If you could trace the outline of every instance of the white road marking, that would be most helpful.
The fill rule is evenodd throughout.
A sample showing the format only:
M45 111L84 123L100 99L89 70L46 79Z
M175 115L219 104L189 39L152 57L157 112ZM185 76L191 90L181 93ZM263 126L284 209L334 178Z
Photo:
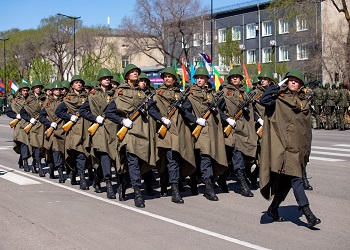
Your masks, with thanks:
M319 149L324 150L337 151L346 152L350 152L350 149L338 148L328 147L312 146L312 149Z
M30 185L41 184L41 183L32 179L27 178L22 176L18 174L16 174L12 172L7 172L6 170L0 169L0 178L10 181L19 185ZM3 167L1 164L0 166Z
M340 147L350 147L350 144L337 144L333 146Z
M267 250L269 249L237 239L217 233L201 228L172 219L162 216L155 214L133 207L128 206L115 201L110 200L106 198L99 197L89 193L67 186L44 179L36 176L32 176L29 174L20 171L20 174L39 180L46 183L78 193L94 199L102 201L131 211L151 217L156 219L176 225L185 228L204 234L220 239L253 249L262 250ZM12 170L12 168L7 167L1 164L0 167L8 170Z
M314 152L312 149L311 154L320 154L324 155L339 156L346 157L350 157L350 154L333 153L331 152L315 151Z
M2 146L1 145L0 150L6 150L11 149L14 147L12 146Z
M312 160L326 161L331 162L337 162L346 161L344 160L329 158L320 157L310 156L309 159Z

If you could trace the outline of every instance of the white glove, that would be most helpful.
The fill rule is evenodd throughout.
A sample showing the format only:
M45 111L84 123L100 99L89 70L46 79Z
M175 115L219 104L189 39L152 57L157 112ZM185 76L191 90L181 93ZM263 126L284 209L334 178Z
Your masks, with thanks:
M228 124L234 128L236 124L236 121L235 120L231 118L227 118L226 121Z
M311 108L314 109L314 105L311 105Z
M129 119L123 119L122 123L123 123L124 126L130 129L131 127L132 129L132 121Z
M260 118L257 120L262 127L264 122L265 121L262 121L264 120Z
M278 85L280 88L283 84L284 86L284 83L288 81L288 78L285 79L278 83Z
M31 118L30 121L31 124L36 124L37 120L35 118Z
M350 105L348 108L349 112L350 110Z
M21 115L19 113L18 115L17 113L16 118L20 120L21 119Z
M196 123L201 126L203 127L206 126L206 119L202 118L197 118Z
M169 128L171 124L171 121L168 119L164 117L161 118L163 119L161 119L163 123L168 127L166 128Z
M56 122L52 122L50 126L54 128L55 130L57 127L57 123Z
M97 116L96 118L96 122L100 124L103 124L105 119L101 116Z
M70 119L70 121L77 122L78 118L77 116L73 115L72 115Z

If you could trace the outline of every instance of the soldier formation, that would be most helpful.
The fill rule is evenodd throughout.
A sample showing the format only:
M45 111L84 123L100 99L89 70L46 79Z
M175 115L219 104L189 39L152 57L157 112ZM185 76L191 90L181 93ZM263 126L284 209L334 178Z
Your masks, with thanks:
M69 81L55 81L46 87L37 79L29 86L23 82L19 87L19 92L5 112L13 120L10 124L13 129L14 151L19 154L18 165L27 172L39 173L41 177L46 176L40 159L45 158L51 180L56 178L54 171L58 169L58 183L64 183L69 178L72 185L80 185L81 190L89 190L89 183L86 179L86 169L95 192L102 193L101 183L105 182L107 198L112 199L126 200L126 190L130 184L134 191L134 203L136 207L145 208L145 202L141 191L143 178L146 195L154 195L153 185L156 169L159 176L160 196L167 196L171 186L171 201L180 204L184 203L181 193L186 178L193 195L198 195L197 185L201 179L205 186L204 197L211 201L219 201L214 188L217 182L223 192L228 192L227 179L232 173L237 177L242 196L253 197L251 189L257 189L260 171L260 191L266 199L274 198L266 214L276 221L284 220L278 213L278 208L292 187L299 206L304 213L310 227L322 222L311 212L304 189L313 190L307 181L305 168L311 151L311 107L302 72L291 69L281 83L275 85L271 70L265 69L253 79L254 89L247 94L242 84L243 76L238 68L231 69L226 80L216 93L211 87L208 70L203 67L198 67L194 75L196 83L180 91L179 76L172 67L165 68L160 75L165 83L155 90L150 80L137 66L130 64L124 68L124 81L105 68L99 70L96 81L87 81L77 74ZM324 94L315 89L312 95L312 104L315 110L325 103L315 102L319 96L323 98ZM113 167L118 178L117 195L113 189L112 173ZM32 164L27 163L30 157L34 158ZM347 108L344 101L343 110ZM328 100L332 94L327 94ZM338 106L339 100L335 98Z

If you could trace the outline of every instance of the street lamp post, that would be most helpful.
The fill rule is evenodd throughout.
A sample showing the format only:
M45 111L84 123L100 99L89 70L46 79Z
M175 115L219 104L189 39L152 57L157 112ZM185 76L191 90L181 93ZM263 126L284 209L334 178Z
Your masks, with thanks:
M73 29L73 62L74 70L74 74L76 74L76 64L75 60L76 56L76 50L75 33L75 22L76 20L81 18L82 17L70 16L64 14L58 13L57 15L66 17L72 19L73 19L73 24L74 22Z
M6 53L5 44L6 44L5 42L10 39L8 38L0 38L0 41L3 41L4 43L4 52L3 50L4 58L4 78L5 84L4 82L5 86L5 94L6 92L6 86L7 82L6 75Z

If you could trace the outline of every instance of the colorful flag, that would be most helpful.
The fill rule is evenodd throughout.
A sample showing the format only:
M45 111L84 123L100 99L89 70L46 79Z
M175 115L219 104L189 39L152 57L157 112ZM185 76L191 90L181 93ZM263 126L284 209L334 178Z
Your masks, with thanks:
M192 82L193 82L197 81L194 79L195 69L192 62L190 62L190 77Z
M3 94L5 93L5 86L1 78L0 81L0 93Z
M22 78L22 83L27 83L25 84L29 85L26 79L24 78Z
M213 69L214 77L215 90L218 91L218 90L221 85L223 81L223 79L222 79L220 74L217 70L214 65L212 65Z
M198 63L199 67L203 67L203 65L201 60L198 56Z
M234 68L233 67L232 60L230 60L230 69Z
M11 79L9 83L10 83L10 87L12 94L14 94L18 91L19 87L17 83L15 82L16 81Z
M262 73L261 72L261 66L259 61L258 63L258 74Z
M189 80L188 77L184 61L184 57L182 57L182 81L183 87L185 90L186 82L188 83Z
M178 74L179 74L177 66L177 62L175 58L174 60L173 66L177 75Z
M210 56L207 54L203 53L199 53L199 54L203 59L206 63L211 64L212 61L211 60Z
M246 91L247 93L252 89L252 85L250 80L248 72L245 64L243 64L244 73L246 82L246 86L244 87L246 87Z

